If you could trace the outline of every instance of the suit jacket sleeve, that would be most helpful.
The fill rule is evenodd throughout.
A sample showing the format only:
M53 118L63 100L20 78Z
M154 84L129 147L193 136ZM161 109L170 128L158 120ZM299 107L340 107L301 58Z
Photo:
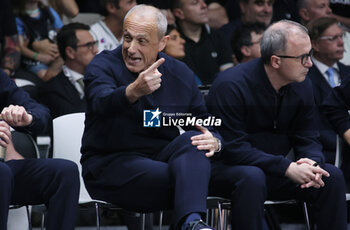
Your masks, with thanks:
M87 103L90 108L94 113L99 114L106 116L107 114L112 115L116 114L126 108L130 108L131 105L126 96L125 92L129 82L122 85L117 85L116 79L123 75L122 68L118 68L122 63L114 63L114 66L106 57L105 59L104 52L96 57L88 67L85 73L84 79L85 83L85 90ZM135 104L139 102L133 103Z
M322 112L324 112L329 120L336 130L339 135L343 136L344 132L350 128L350 117L348 111L350 108L350 74L340 87L335 87L329 95L325 100L322 105Z
M10 105L19 105L24 107L28 113L32 114L33 118L32 124L26 127L12 127L21 131L29 132L37 134L42 134L46 132L48 127L48 123L50 122L51 118L49 114L49 110L45 107L32 99L30 97L25 91L20 88L18 88L14 82L4 72L0 71L0 83L1 87L0 92L1 109Z

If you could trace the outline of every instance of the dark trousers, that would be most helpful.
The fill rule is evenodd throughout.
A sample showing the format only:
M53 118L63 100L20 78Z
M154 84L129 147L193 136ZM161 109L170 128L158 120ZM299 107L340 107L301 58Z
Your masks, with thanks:
M263 171L260 168L253 166L229 165L225 164L221 161L212 161L212 173L209 190L209 194L213 196L218 196L227 198L231 200L231 224L233 230L239 229L254 230L263 228L264 208L263 204L266 198L266 183Z
M201 134L192 130L177 137L152 159L150 157L135 153L118 154L105 166L99 175L94 175L84 172L89 166L83 163L83 173L86 186L89 192L93 198L103 200L120 206L128 210L139 212L150 212L168 209L174 209L174 226L179 227L182 219L187 215L194 212L206 213L206 200L208 187L210 176L210 163L209 159L205 157L205 151L199 151L196 147L192 145L190 140L191 136Z
M315 216L315 220L318 230L345 230L347 221L347 213L345 197L345 185L343 175L339 169L329 164L325 164L323 168L331 174L330 178L322 177L325 184L324 188L316 189L314 188L302 189L286 177L281 177L266 175L260 168L252 166L232 166L226 165L221 162L213 162L212 167L212 177L210 185L210 194L226 197L231 199L232 219L232 229L245 229L249 230L262 229L263 211L263 204L265 199L278 200L294 199L307 202L313 206Z
M25 159L23 160L12 160L4 163L0 162L0 225L0 229L7 229L7 225L8 209L10 204L17 205L28 205L45 204L47 208L46 230L73 230L75 225L78 208L79 188L80 188L78 168L75 163L66 160L56 159Z

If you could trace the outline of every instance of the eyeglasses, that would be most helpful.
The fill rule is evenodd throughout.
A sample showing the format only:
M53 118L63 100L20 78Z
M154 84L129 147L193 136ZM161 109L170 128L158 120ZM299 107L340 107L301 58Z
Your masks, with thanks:
M309 57L311 57L313 53L313 49L312 49L308 52L310 53L299 55L301 56L292 56L280 55L276 55L277 57L284 58L290 58L299 59L301 60L301 64L304 66L306 65L309 59Z
M90 50L92 50L94 46L97 46L98 45L98 41L96 40L97 41L88 42L84 44L74 46L76 47L74 48L82 47L86 47Z
M324 36L317 38L320 40L326 40L332 42L336 41L339 37L340 38L342 39L344 37L345 33L343 33L333 36Z

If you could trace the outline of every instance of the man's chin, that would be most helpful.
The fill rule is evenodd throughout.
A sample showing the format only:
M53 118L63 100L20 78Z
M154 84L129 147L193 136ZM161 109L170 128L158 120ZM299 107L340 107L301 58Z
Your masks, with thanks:
M131 72L136 73L138 73L142 71L143 69L141 66L135 65L126 64L127 69Z

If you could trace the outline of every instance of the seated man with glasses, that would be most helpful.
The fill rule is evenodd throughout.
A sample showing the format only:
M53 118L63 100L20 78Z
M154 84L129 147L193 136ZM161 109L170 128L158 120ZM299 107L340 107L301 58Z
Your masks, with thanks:
M331 92L334 87L338 86L347 79L350 72L350 66L344 64L339 61L343 59L345 49L343 37L344 35L344 31L335 18L323 17L315 20L308 24L312 45L315 51L312 57L313 65L308 74L313 83L313 87L315 102L319 109ZM325 154L326 162L331 163L335 163L336 147L336 132L327 117L320 110L319 117L320 141L323 146L323 153ZM349 190L350 186L350 167L348 154L343 154L344 156L341 167ZM344 145L342 149L343 153L348 153L350 149L348 145Z
M245 63L219 74L212 86L207 99L208 109L214 116L222 118L222 126L217 128L226 142L221 156L227 164L247 165L256 168L250 171L252 178L256 178L256 182L249 191L245 191L245 195L249 193L256 195L256 189L260 191L260 208L250 220L261 224L265 199L276 200L295 199L307 202L313 206L315 216L314 220L318 230L340 229L345 230L347 226L347 213L345 197L345 185L343 176L341 171L333 165L325 163L321 145L317 140L319 133L314 123L315 115L315 106L311 82L306 76L312 64L310 56L312 52L311 42L306 28L295 22L282 20L269 27L265 32L261 40L261 58ZM221 173L220 168L211 170L213 178ZM295 161L285 157L292 150L294 151Z
M322 104L334 87L339 86L340 84L350 72L350 67L339 62L344 57L344 51L343 30L336 19L331 17L322 17L312 21L312 22L308 24L309 33L314 51L312 57L313 66L310 69L308 75L312 82L315 102L318 111L316 120L320 135L319 139L323 147L323 154L324 152L326 162L334 164L335 160L336 146L336 133L326 116L320 110ZM344 175L350 179L350 172L346 174L343 170ZM349 173L349 177L345 175Z
M231 45L233 52L233 61L235 65L249 61L256 58L260 57L260 41L263 34L266 28L265 24L256 22L258 23L247 24L243 25L240 29L238 29L233 33L231 41Z
M64 61L64 65L62 71L55 77L48 81L43 83L40 88L40 98L45 105L50 108L51 114L53 118L70 113L79 112L85 112L84 84L83 80L83 76L85 72L85 69L97 53L98 51L97 47L98 41L95 41L89 31L90 26L79 23L73 23L63 26L57 36L57 41L60 54Z

